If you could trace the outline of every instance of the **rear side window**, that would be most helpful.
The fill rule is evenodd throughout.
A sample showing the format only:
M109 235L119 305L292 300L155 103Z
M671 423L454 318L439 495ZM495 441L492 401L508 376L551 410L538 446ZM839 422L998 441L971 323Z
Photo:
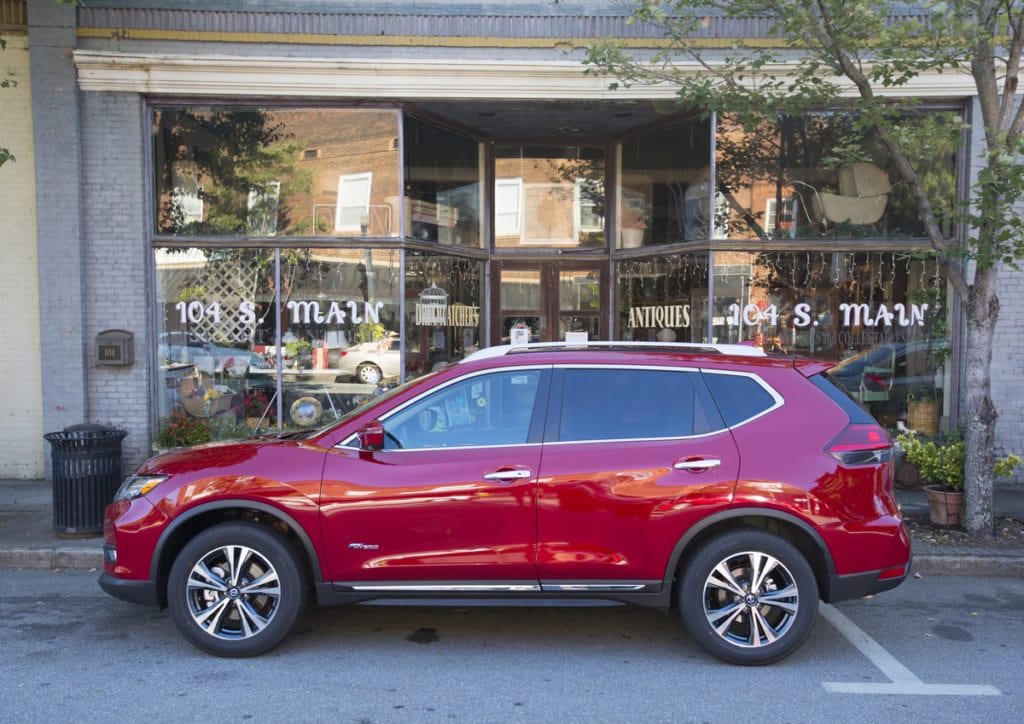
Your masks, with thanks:
M810 376L810 381L821 390L849 416L851 423L858 424L874 424L875 422L870 413L859 404L848 391L825 373Z
M723 427L719 416L695 372L633 368L569 368L564 371L558 437L562 441L583 441L629 439L677 438L704 434Z
M705 372L704 378L727 425L732 427L761 414L777 405L778 401L758 380L747 375Z

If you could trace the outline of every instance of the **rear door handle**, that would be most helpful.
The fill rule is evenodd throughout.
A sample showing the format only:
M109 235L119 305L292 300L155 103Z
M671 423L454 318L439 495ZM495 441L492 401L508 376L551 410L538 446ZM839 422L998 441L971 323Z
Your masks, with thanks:
M702 458L700 459L690 459L677 461L673 467L679 470L685 470L694 472L698 472L711 469L716 468L721 466L721 460L714 458Z

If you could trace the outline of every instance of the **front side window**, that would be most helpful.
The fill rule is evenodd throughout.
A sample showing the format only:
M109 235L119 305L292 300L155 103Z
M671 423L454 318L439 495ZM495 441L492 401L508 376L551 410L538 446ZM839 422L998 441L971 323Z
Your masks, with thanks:
M696 373L683 371L617 368L595 368L591 369L566 369L564 377L558 440L565 442L676 438L705 434L722 427L719 417Z
M497 446L524 444L528 442L542 373L539 369L502 371L463 379L418 400L385 420L385 449L424 449L458 447Z

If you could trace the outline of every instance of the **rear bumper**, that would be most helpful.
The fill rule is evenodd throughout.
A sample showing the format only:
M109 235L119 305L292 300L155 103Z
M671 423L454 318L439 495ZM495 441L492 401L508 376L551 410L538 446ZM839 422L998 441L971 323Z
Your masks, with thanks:
M912 561L908 560L900 573L899 567L842 576L834 575L830 578L827 596L823 596L824 601L831 603L860 598L893 589L901 584L910 574Z
M98 579L99 585L105 592L114 597L128 602L153 606L158 605L157 588L155 582L147 580L141 580L119 579L104 571Z

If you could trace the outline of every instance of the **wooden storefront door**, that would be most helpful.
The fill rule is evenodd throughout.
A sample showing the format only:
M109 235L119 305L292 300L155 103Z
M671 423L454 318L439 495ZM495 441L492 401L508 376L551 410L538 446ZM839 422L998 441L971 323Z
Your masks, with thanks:
M531 342L563 341L567 332L585 332L591 340L608 339L607 322L608 279L606 263L561 260L535 261L493 261L491 304L492 344L508 344L514 335L528 336Z

